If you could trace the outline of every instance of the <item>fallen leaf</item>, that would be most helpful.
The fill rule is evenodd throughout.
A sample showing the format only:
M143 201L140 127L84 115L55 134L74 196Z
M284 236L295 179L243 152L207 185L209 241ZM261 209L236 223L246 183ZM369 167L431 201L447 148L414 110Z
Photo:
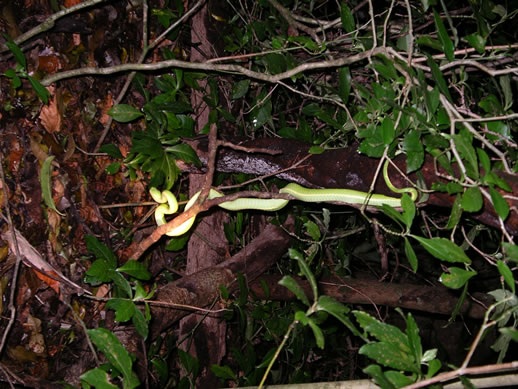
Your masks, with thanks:
M22 260L32 268L36 269L41 273L54 275L76 289L78 292L83 293L91 294L91 293L70 280L46 261L45 261L41 255L26 239L19 231L15 229L16 240ZM15 253L16 251L14 240L10 230L8 230L1 235L2 238L8 242L11 252Z
M35 269L32 269L36 276L42 281L55 291L58 295L59 293L60 288L59 282L57 279L59 278L57 274L52 271L47 272L54 277L52 278L45 274Z
M48 105L44 105L41 110L39 117L42 124L45 129L50 133L55 133L61 131L61 114L59 113L56 94L50 101Z
M64 4L66 8L69 8L76 5L81 3L81 0L65 0Z
M107 113L109 110L113 105L113 98L111 93L107 93L106 99L105 100L102 104L101 111L101 115L99 119L99 122L103 125L105 125L109 121L111 117Z
M39 56L38 59L38 70L39 70L45 73L50 74L55 73L62 68L61 62L59 57L55 55L50 55L52 56Z

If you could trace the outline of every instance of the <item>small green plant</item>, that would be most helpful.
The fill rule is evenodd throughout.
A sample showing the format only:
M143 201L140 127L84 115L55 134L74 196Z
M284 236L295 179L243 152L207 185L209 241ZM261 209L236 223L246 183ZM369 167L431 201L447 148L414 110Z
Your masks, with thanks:
M369 365L363 371L373 377L377 384L386 389L399 388L413 383L423 378L429 378L435 375L441 367L441 363L436 357L438 349L431 349L423 352L419 330L415 321L410 312L406 318L406 331L402 332L399 328L382 322L361 311L353 311L356 319L364 331L366 337L374 338L377 340L370 340L360 348L359 353L365 355L391 370L383 371L379 365ZM428 366L425 374L422 369L423 365Z
M80 376L83 388L87 388L94 387L98 389L115 389L120 387L110 382L115 379L121 380L123 389L132 389L139 386L140 382L137 376L133 370L133 364L136 358L128 352L113 333L103 328L88 330L88 335L97 348L103 353L109 362L86 372Z
M4 36L7 40L6 45L12 53L18 65L13 69L8 69L3 75L10 79L14 89L19 89L22 85L22 79L27 79L39 98L44 104L48 104L48 100L51 94L48 91L37 79L30 75L27 66L27 62L24 54L17 44L8 36L5 33Z
M174 184L180 173L176 160L181 160L199 167L201 163L191 146L181 142L181 138L186 138L194 136L194 120L187 114L193 111L187 98L181 91L184 73L181 69L176 69L174 75L165 74L154 79L155 85L161 93L151 99L149 93L143 86L143 76L138 73L133 82L134 87L147 101L140 111L127 104L118 104L111 108L108 113L118 122L126 123L144 117L146 125L145 131L133 131L132 136L132 146L130 153L124 161L125 165L129 168L129 174L132 179L136 178L135 170L139 169L150 174L150 186L170 189ZM104 146L103 151L110 151L105 148L112 146ZM113 171L117 172L117 166L113 166ZM119 156L115 151L111 156Z
M148 337L148 323L151 317L150 310L146 300L150 299L154 294L154 290L148 293L144 288L140 281L146 281L150 279L151 275L144 265L136 261L129 261L121 267L117 267L117 260L115 256L107 246L92 236L87 236L86 240L89 251L96 256L96 260L92 264L86 274L85 281L95 286L104 283L113 283L114 287L114 297L107 302L107 308L115 310L115 321L122 322L132 321L138 333L145 339ZM144 314L136 304L141 302L144 302ZM127 280L122 273L129 275L134 280L131 282Z
M148 293L140 281L146 281L150 279L150 274L144 265L136 261L129 261L121 267L117 267L117 259L113 252L104 244L92 236L87 236L86 241L88 249L96 258L87 272L84 281L94 286L104 283L113 283L113 293L115 297L106 302L106 308L115 310L115 322L125 323L131 320L139 334L146 340L149 331L148 324L151 317L149 306L146 301L154 296L154 290ZM93 369L86 372L80 377L83 383L83 387L88 388L92 386L99 389L108 389L119 387L111 383L115 379L122 381L123 388L130 389L137 387L140 383L133 370L134 357L128 352L113 333L103 328L88 330L88 335L92 341L105 356L109 363ZM137 303L144 302L144 313L139 309ZM123 274L130 276L131 282L126 279Z
M289 254L291 258L297 261L301 273L309 282L313 296L313 302L311 303L307 295L294 278L288 275L282 278L278 283L290 290L297 298L301 302L309 308L305 311L299 310L294 314L294 319L288 328L280 344L271 357L268 363L266 371L258 387L262 388L275 362L290 336L291 333L297 325L301 324L310 328L313 333L317 346L323 350L325 346L325 337L320 325L325 319L329 315L333 316L349 329L354 335L365 339L364 337L348 317L349 309L345 306L333 298L325 295L319 296L316 278L310 269L306 260L301 253L294 249L290 249Z

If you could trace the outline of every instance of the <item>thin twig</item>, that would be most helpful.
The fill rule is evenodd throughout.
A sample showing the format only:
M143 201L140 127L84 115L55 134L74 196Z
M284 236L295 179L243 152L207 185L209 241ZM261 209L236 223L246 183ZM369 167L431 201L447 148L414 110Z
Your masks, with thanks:
M1 342L0 343L0 355L2 354L8 335L15 321L16 315L15 297L16 295L18 276L22 261L14 226L12 222L8 198L7 185L4 174L3 165L3 154L0 152L0 179L2 184L4 195L5 207L7 215L7 219L13 242L15 249L16 260L11 281L11 287L9 299L9 306L10 316L9 321L3 333Z
M379 54L384 54L389 56L398 54L395 50L389 47L379 47L367 52L356 53L352 55L331 60L327 60L312 62L301 64L293 68L275 75L271 75L251 70L243 66L232 64L218 64L203 62L191 62L173 59L163 61L153 64L141 64L135 63L125 64L102 68L95 68L85 67L68 71L61 72L50 75L40 82L45 86L47 86L58 81L74 77L94 75L108 75L130 71L154 71L163 69L174 68L221 72L235 74L241 74L251 78L271 83L276 83L281 80L288 79L301 73L311 70L333 68L349 65L366 59L371 56Z
M181 23L192 15L206 0L199 0L194 6L175 22L162 34L151 43L149 46L147 41L148 19L148 6L147 1L144 1L143 14L143 42L144 40L143 50L140 57L137 62L138 64L142 64L150 51L156 47L165 37L171 30L175 28ZM136 75L136 71L132 71L128 76L122 88L114 102L114 106L118 104L122 101L126 94L132 81ZM107 135L113 121L113 118L110 116L107 121L94 149L94 153L100 148L103 143L105 138Z
M54 27L56 21L61 18L67 15L88 7L90 7L104 2L108 3L108 0L88 0L83 2L69 8L64 9L52 15L48 18L42 23L14 39L14 42L19 45L33 37L41 33L49 30ZM1 48L0 53L5 52L9 50L6 46Z

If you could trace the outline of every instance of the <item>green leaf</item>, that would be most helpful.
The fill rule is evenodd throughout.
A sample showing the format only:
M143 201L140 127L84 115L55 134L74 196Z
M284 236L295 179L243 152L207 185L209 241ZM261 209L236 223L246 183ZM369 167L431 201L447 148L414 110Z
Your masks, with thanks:
M100 368L95 368L88 371L83 374L79 377L81 380L98 389L118 389L119 387L115 385L110 383L109 379L110 377L108 373Z
M393 142L395 135L395 129L394 127L395 125L393 121L390 117L387 117L383 119L381 126L381 132L383 139L385 145L389 145Z
M27 65L25 56L22 51L16 43L7 34L3 34L7 41L5 44L9 49L12 53L14 57L17 62L22 68L27 69Z
M215 376L225 380L231 380L238 381L238 379L229 366L222 366L213 364L210 369Z
M492 187L490 187L489 190L492 202L495 209L498 215L505 221L509 213L509 206L507 202L499 192L497 191Z
M437 359L432 359L428 364L428 370L426 376L426 378L430 378L434 376L440 369L442 365L440 361ZM423 358L426 358L428 352L433 351L435 351L435 355L437 353L436 349L432 350L427 350L427 352L425 352L425 357Z
M317 224L311 221L306 221L308 222L304 223L304 227L306 228L306 233L315 241L319 241L321 237L320 229L319 228Z
M45 105L48 104L48 101L50 97L50 94L48 90L36 79L28 75L28 79L32 87L40 99Z
M491 170L491 164L490 159L488 155L483 149L479 148L476 149L477 155L481 165L485 172L485 174L488 174Z
M479 187L470 187L466 189L462 196L461 204L464 211L471 212L478 212L482 208L483 204L483 199L482 194Z
M443 48L441 44L438 40L434 39L429 36L421 36L416 39L416 43L420 46L430 47L430 48L441 51Z
M422 88L422 93L423 93L425 97L425 101L428 113L428 117L429 119L433 117L435 115L440 102L440 94L439 90L437 86L432 89L433 90L429 91L426 85Z
M133 297L133 291L130 284L121 274L114 270L109 270L109 275L111 279L114 283L126 296L128 298L132 299Z
M497 186L501 189L506 191L510 193L512 192L512 189L506 181L498 176L495 172L491 171L492 172L487 173L485 177L484 178L485 183L489 184L493 184Z
M149 101L150 97L150 93L148 89L147 88L147 84L146 79L142 73L136 72L132 82L133 87L145 98L146 102Z
M321 296L318 301L316 308L318 310L322 310L336 317L343 316L351 310L344 305L330 296Z
M478 179L479 175L479 171L477 157L476 152L471 142L472 142L471 138L468 136L467 132L462 132L462 133L454 135L454 142L457 149L462 158L468 162L469 166L467 166L468 170L468 176L471 171L473 178Z
M53 156L48 156L45 160L41 168L40 175L40 183L42 192L42 196L45 203L49 208L53 210L60 215L63 216L65 215L57 210L52 197L52 185L51 181L52 169L52 162L55 157Z
M112 144L104 144L99 148L99 152L104 153L106 153L113 158L122 159L123 157L121 153L119 148L116 145Z
M341 10L340 15L343 28L345 29L348 34L356 29L354 17L350 9L344 1L342 1L341 4Z
M330 296L320 296L317 303L316 307L317 311L320 310L324 311L330 314L340 321L356 336L363 338L361 334L358 330L346 315L351 311L344 305Z
M287 64L286 55L279 53L269 53L262 58L262 61L265 65L270 74L278 74L283 72L287 70Z
M111 276L109 272L111 270L113 270L108 262L104 259L101 258L94 261L86 273L87 277L85 277L85 282L89 283L93 285L98 285L101 283L111 282Z
M437 0L421 0L421 1L423 5L423 10L426 12L430 6L435 6L437 2L435 1Z
M117 258L114 254L105 244L101 242L94 236L90 235L86 235L85 239L88 251L93 254L97 258L102 259L106 261L109 268L111 269L115 269L117 265Z
M106 173L110 175L113 175L119 172L120 170L121 164L118 162L114 162L110 164L105 168Z
M128 260L125 264L117 269L118 272L122 272L130 275L131 276L140 280L149 280L151 277L151 273L147 269L146 265L145 265L140 262L133 260Z
M316 300L318 299L318 289L316 280L308 265L305 260L300 253L293 249L289 249L289 254L291 259L296 259L299 265L299 267L302 273L306 278L310 284L313 294L313 299Z
M477 33L473 33L466 36L465 37L468 43L480 54L484 54L485 49L486 41L481 35Z
M7 69L4 73L5 76L11 79L15 79L13 78L18 77L15 70L13 69Z
M136 281L134 297L134 301L143 300L141 299L146 299L146 298L148 294L144 288L141 282L137 281Z
M438 86L440 91L450 102L453 101L448 89L447 84L444 78L440 69L433 59L429 56L428 55L427 62L429 67L430 67L432 74L433 79L434 79Z
M364 330L381 342L393 343L396 348L408 353L410 350L407 337L399 328L382 322L376 319L367 313L360 311L353 311L357 321Z
M109 109L108 114L116 121L124 123L132 121L140 117L144 116L144 114L138 110L131 106L126 104L118 104Z
M124 378L124 388L131 389L137 387L140 383L137 376L132 370L132 360L129 354L114 334L103 328L96 329L89 329L87 332L92 341L101 352L105 355L108 360L117 370L121 372Z
M403 210L402 217L405 222L408 230L411 226L415 217L416 211L416 207L414 201L411 200L410 196L408 196L405 192L402 196L401 201L401 206Z
M186 245L190 237L190 234L185 234L179 237L173 237L168 243L165 248L168 251L172 251L174 252L182 250Z
M512 89L511 85L511 81L509 75L503 75L499 77L499 83L503 92L505 101L504 108L505 112L506 111L512 107L514 101Z
M294 42L299 44L310 51L319 52L320 52L320 48L319 44L318 44L310 38L306 36L291 36L289 37L288 38L288 42Z
M422 359L422 348L421 339L419 333L419 329L416 322L412 315L408 312L406 320L406 334L408 339L408 343L412 354L415 362L419 362L416 364L419 365Z
M180 172L172 155L165 152L160 142L152 132L148 130L147 132L132 132L133 142L131 152L131 156L127 158L126 163L130 166L141 169L151 174L151 185L157 187L165 187L162 189L170 189L178 177Z
M455 227L459 222L462 215L462 213L461 196L456 196L455 200L452 206L450 216L448 222L446 226L446 229L451 229Z
M518 330L517 330L513 328L500 328L499 331L503 334L507 336L511 339L516 342L518 342Z
M323 147L319 146L312 146L308 151L309 155L310 154L318 155L321 154L326 150Z
M408 352L401 349L394 343L378 342L363 345L359 350L359 354L364 355L374 360L378 363L390 368L412 372L417 372L416 365L413 359Z
M245 96L249 89L250 83L250 79L244 79L246 80L241 80L232 86L231 99L238 99L244 96Z
M518 245L512 244L507 242L503 242L502 245L503 248L507 259L508 259L514 262L518 263Z
M442 273L439 279L440 282L447 287L454 289L458 289L464 286L468 280L477 274L475 271L470 271L456 267L448 268L449 273Z
M187 371L187 372L192 374L193 376L197 376L197 373L199 369L199 361L194 357L187 352L184 351L180 349L178 349L178 353L180 358L181 363Z
M403 147L406 152L407 159L406 160L406 173L410 173L420 168L424 161L424 148L423 143L421 139L421 131L417 130L410 130L405 136L403 140Z
M309 306L311 305L304 291L298 284L294 278L290 276L284 276L278 283L282 286L286 287L289 290L302 302L306 305Z
M324 349L325 342L323 333L319 326L315 323L315 321L310 318L308 318L308 323L314 334L317 346L321 349Z
M421 362L423 363L427 363L431 361L436 358L438 350L435 347L434 349L430 349L425 351L424 355L422 357Z
M420 243L430 254L439 259L448 262L460 262L470 264L471 260L467 257L463 250L457 245L449 240L444 238L426 238L414 235L410 235Z
M383 212L384 213L395 221L406 225L406 221L402 214L395 209L395 208L391 206L383 203L381 207L379 207Z
M135 306L134 314L132 318L132 321L138 333L144 340L148 338L147 337L149 333L148 322L145 317L143 313L136 307ZM146 303L146 305L147 310L149 306Z
M237 276L238 280L239 288L239 293L237 301L238 306L243 307L248 303L249 288L248 287L247 281L243 275L239 273Z
M478 103L479 107L481 108L487 113L491 115L497 115L503 113L503 108L500 103L499 99L494 95L493 94L489 94L483 97L482 97ZM491 123L493 122L489 122L488 125Z
M351 87L352 78L349 67L345 66L347 67L342 67L338 69L339 83L339 95L343 103L346 104L349 98Z
M514 295L515 293L515 282L513 274L511 270L507 264L503 261L498 259L497 263L497 267L505 282L511 290Z
M415 379L413 379L409 377L398 371L390 370L385 372L385 375L389 381L393 384L398 388L401 388L411 384L415 382Z
M257 98L253 109L250 115L250 121L254 129L259 129L267 123L273 123L272 118L272 103L270 98L266 98L263 94L259 94Z
M125 322L131 319L135 313L136 307L133 301L115 298L113 298L106 303L106 307L115 311L115 321L120 322Z
M417 271L418 267L418 260L414 250L409 241L405 236L404 240L405 244L405 253L408 260L414 273Z
M452 40L450 38L446 29L438 12L434 8L434 19L439 38L441 42L444 52L446 56L449 61L454 61L454 48Z
M14 89L15 89L19 88L22 84L21 78L17 75L15 74L11 79L12 85Z
M376 365L369 365L367 368L363 369L363 372L373 377L376 383L383 389L394 389L396 388L388 379L383 372L380 366Z

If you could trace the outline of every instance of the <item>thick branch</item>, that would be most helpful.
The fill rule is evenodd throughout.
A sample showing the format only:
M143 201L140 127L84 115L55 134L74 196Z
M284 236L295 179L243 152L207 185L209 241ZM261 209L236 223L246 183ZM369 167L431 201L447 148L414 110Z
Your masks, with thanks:
M324 279L319 281L319 292L325 295L330 296L345 304L381 305L406 309L449 315L454 311L458 298L451 290L441 286L427 286L411 284L396 284L382 283L376 280L354 279ZM250 289L255 293L258 299L266 298L264 291L259 281L264 281L268 286L269 298L273 300L295 300L295 296L285 288L277 284L282 276L272 275L263 275L250 285ZM483 319L486 308L467 299L462 306L460 312L476 319ZM311 288L308 282L297 278L298 284L303 288L308 296L312 295ZM489 296L481 293L477 295L477 299L489 305L493 302Z
M249 245L229 260L224 262L217 266L205 269L193 274L184 277L177 281L167 284L159 289L156 296L156 300L178 304L202 307L207 305L219 297L219 287L223 285L231 289L236 286L234 282L238 273L243 274L250 282L271 266L284 255L290 244L290 237L280 226L268 225L259 236L254 239ZM186 310L152 307L154 321L151 326L152 338L190 312Z
M293 140L275 138L273 139L260 139L243 144L248 147L268 147L272 150L278 150L283 153L277 155L249 154L227 149L219 150L216 169L221 172L234 173L245 173L259 176L270 175L280 172L277 177L289 181L298 183L303 186L315 188L347 188L367 192L371 183L379 161L358 153L356 147L328 150L321 154L308 156L309 145ZM430 189L435 182L445 182L442 178L437 175L432 157L427 156L421 170L422 178L427 189ZM479 212L470 215L483 223L500 229L499 221L492 205L484 198L484 208ZM508 202L510 209L518 207L518 199L507 196L513 193L518 193L518 175L499 172L499 176L507 182L512 189L511 193L501 192ZM456 197L445 193L431 192L423 204L444 207L451 207ZM404 188L412 184L394 169L389 169L390 180L395 187ZM511 212L505 223L508 232L514 235L518 235L518 216L517 212ZM386 185L383 179L378 179L373 192L395 197L395 194ZM206 146L203 141L192 144L201 160L205 161ZM395 159L395 163L402 172L406 172L405 156L401 155ZM416 183L419 177L413 172L409 177L412 182ZM301 158L308 158L301 164L290 170Z

